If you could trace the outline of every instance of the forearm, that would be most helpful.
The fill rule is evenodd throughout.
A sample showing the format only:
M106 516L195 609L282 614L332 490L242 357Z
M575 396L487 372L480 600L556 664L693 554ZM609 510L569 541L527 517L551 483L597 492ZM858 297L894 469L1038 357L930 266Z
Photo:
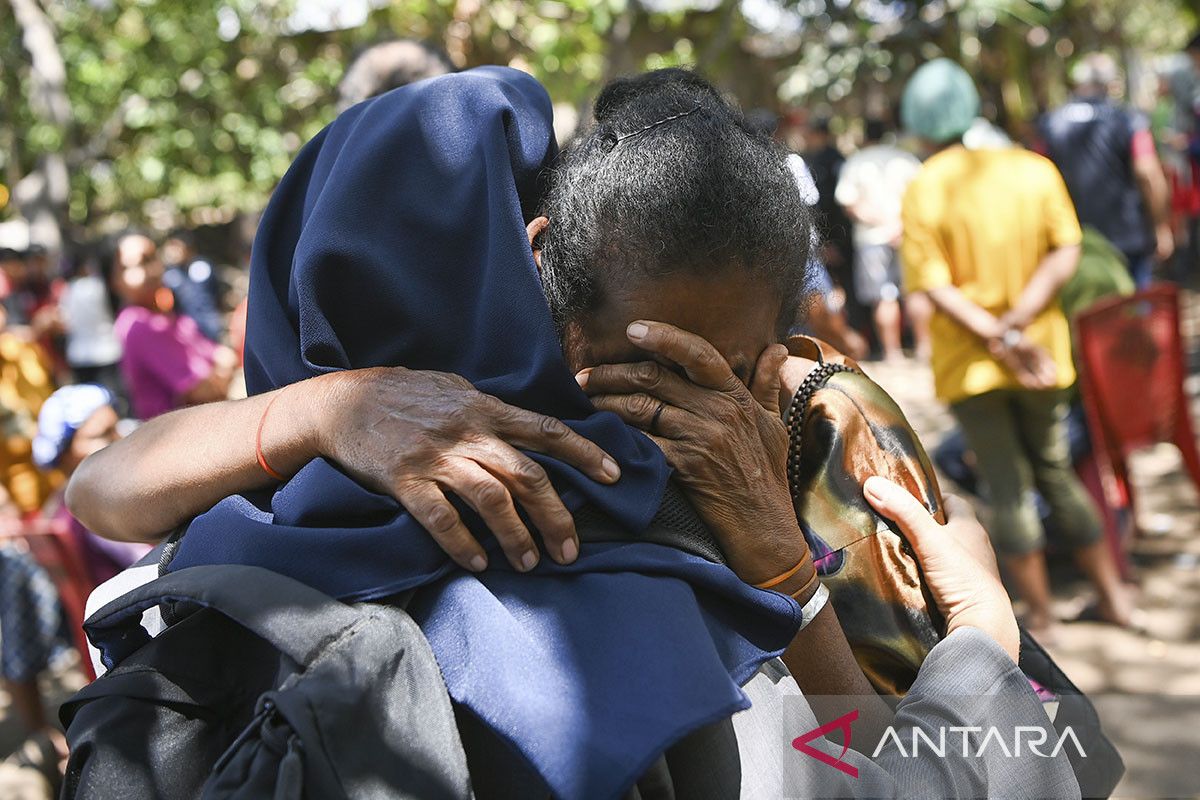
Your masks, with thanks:
M255 445L259 424L269 404L274 401L264 429L264 450L273 469L288 476L319 454L317 413L326 393L323 378L315 378L266 394L235 401L222 401L181 409L151 420L132 434L85 459L67 486L66 501L73 514L89 529L108 538L125 541L152 541L231 494L272 485L273 479L258 466Z
M980 339L987 340L1002 334L1001 326L996 316L970 300L956 286L944 286L926 292L935 307L956 322L970 333Z
M858 708L862 720L859 724L866 738L874 742L891 722L891 710L878 697L855 658L831 602L827 604L798 632L783 654L782 659L813 707L819 718L824 724ZM811 598L817 585L811 563L809 568L800 570L772 589L791 596L803 605ZM774 561L775 570L765 565L772 564L770 557L755 558L751 565L734 565L735 571L747 582L757 582L749 576L778 574L777 565L793 560L790 554ZM798 527L794 536L783 536L783 541L804 542ZM763 525L763 530L785 530L779 526ZM807 545L799 545L805 554L801 558L807 558Z
M199 380L180 396L184 405L192 406L222 401L228 399L228 392L231 381L231 377L223 375L214 369L211 373Z
M1024 329L1054 301L1063 285L1073 276L1078 266L1081 250L1079 245L1055 248L1045 256L1017 301L1001 320L1005 327L1013 327Z
M893 717L891 710L879 697L865 676L853 654L832 605L828 604L795 638L781 657L821 722L825 723L858 709L861 721L855 725L867 743L873 746L883 734Z
M1169 197L1169 189L1165 175L1157 156L1141 158L1134 163L1134 173L1138 187L1152 221L1156 225L1168 223L1170 210Z
M968 626L955 631L932 649L910 690L896 711L894 746L883 747L873 760L903 789L899 796L1016 797L1079 798L1079 789L1068 758L1069 746L1057 748L1058 734L1025 675L992 637ZM900 749L916 740L913 729L919 729L931 741L952 741L945 759L913 758ZM987 747L984 740L994 731L1015 745L1011 757L1006 748Z

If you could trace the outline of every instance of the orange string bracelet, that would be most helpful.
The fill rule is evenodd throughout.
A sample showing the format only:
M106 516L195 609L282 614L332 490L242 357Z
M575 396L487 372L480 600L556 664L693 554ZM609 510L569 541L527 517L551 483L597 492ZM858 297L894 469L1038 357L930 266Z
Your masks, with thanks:
M770 589L784 582L796 574L807 563L808 559L804 558L792 568L786 572L770 580L760 583L754 584L755 588L762 589Z
M282 482L287 480L284 476L271 467L268 463L262 448L262 437L263 431L268 414L277 399L282 395L282 391L273 397L264 410L259 422L256 434L255 443L255 451L258 464L267 475L276 480Z
M819 577L815 570L813 574L810 578L802 587L789 595L794 599L800 601L807 594L812 595L814 583L819 585Z

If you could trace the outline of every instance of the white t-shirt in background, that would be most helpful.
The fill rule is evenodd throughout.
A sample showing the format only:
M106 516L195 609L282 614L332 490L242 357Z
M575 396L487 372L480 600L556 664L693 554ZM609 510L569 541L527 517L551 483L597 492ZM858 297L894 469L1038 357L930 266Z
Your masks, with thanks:
M850 156L842 168L834 197L843 207L854 210L856 218L854 229L856 246L885 245L893 243L901 233L901 203L908 184L920 169L920 162L915 156L893 145L880 144L867 147Z
M84 275L69 282L60 301L60 306L66 327L67 341L66 354L68 363L74 367L87 367L104 366L116 363L120 360L122 349L114 331L114 320L103 279L93 275Z

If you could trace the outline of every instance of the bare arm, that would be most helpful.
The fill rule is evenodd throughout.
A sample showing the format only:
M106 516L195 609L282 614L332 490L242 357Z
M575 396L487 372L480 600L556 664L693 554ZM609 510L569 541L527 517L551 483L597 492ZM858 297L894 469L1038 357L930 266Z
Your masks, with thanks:
M257 425L269 403L283 390L239 400L212 402L181 409L150 420L130 436L86 458L74 474L65 491L67 505L82 524L98 534L115 540L151 542L229 495L268 486L275 482L257 464L254 439ZM319 378L283 393L272 413L290 421L289 427L281 426L271 444L271 465L287 476L316 456L313 399L319 392Z
M1056 248L1044 257L1015 304L1000 320L1006 329L1012 327L1020 330L1025 328L1055 300L1060 290L1074 274L1078 266L1082 248L1078 244Z
M1156 224L1167 221L1169 212L1169 193L1167 181L1160 161L1156 153L1150 152L1133 159L1132 166L1136 181L1152 220Z
M186 405L194 405L224 400L228 398L238 358L229 347L220 347L217 351L212 370L183 394L181 398Z
M1021 331L1046 309L1078 266L1080 246L1059 247L1047 254L1012 308L999 318L967 298L957 287L948 285L928 290L927 294L935 306L985 343L990 354L1013 374L1022 386L1031 389L1051 389L1058 380L1057 366L1048 351L1021 335Z
M1135 179L1155 229L1156 241L1156 254L1160 260L1165 260L1171 256L1174 251L1174 239L1169 220L1170 205L1169 186L1161 163L1155 151L1151 148L1139 153L1132 160L1132 168Z
M957 287L948 285L929 290L927 294L936 307L974 335L985 341L990 341L1001 337L1008 328L1024 329L1052 303L1062 286L1071 278L1078 266L1081 249L1077 244L1054 249L1045 256L1013 307L1001 317L997 317L967 298Z
M936 308L944 313L975 336L986 341L1000 336L1004 333L997 317L968 299L956 286L947 285L930 290L926 293Z
M805 628L798 633L783 654L782 659L821 722L829 722L855 710L860 714L860 733L869 752L881 738L894 716L892 710L879 696L864 674L853 654L832 604L827 604Z
M191 407L156 418L128 437L84 459L67 488L67 504L82 523L103 536L124 541L151 541L234 493L270 486L275 483L258 464L255 443L261 420L263 453L270 467L287 478L317 456L331 459L366 486L397 499L460 566L476 571L486 568L488 557L444 494L452 491L478 512L498 539L509 561L521 571L533 568L539 557L532 535L516 511L517 502L527 512L552 558L566 564L579 554L574 522L542 468L516 448L545 452L608 484L620 478L618 466L605 452L558 420L513 407L478 391L458 375L396 367L340 372L313 378L264 395Z

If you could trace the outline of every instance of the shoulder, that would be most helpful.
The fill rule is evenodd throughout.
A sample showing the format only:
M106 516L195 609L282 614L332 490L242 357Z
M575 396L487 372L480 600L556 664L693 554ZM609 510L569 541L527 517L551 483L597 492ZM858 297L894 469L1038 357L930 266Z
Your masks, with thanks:
M910 189L920 190L939 185L945 180L947 175L961 169L964 159L970 156L968 151L960 146L950 148L937 152L924 161L910 184Z
M119 313L114 323L114 329L120 338L128 342L135 342L139 340L162 337L171 333L172 321L168 315L160 313L141 307L127 307Z
M1127 106L1121 106L1120 110L1125 123L1132 132L1150 130L1150 119L1147 114L1133 107Z
M1015 146L978 152L986 154L986 158L992 167L1006 171L1025 180L1032 178L1052 178L1057 179L1060 173L1058 168L1052 160L1046 156L1020 146Z
M130 306L121 310L115 321L114 326L119 335L124 336L134 330L148 325L152 312L142 307Z
M880 145L876 151L878 161L887 171L910 171L920 166L920 161L910 152L896 145Z
M873 148L873 146L870 146L856 151L847 156L844 162L844 170L851 170L870 160Z
M1057 171L1057 168L1049 158L1032 150L1027 149L1020 147L1014 147L1009 149L1009 153L1014 162L1023 164L1031 169Z
M191 317L182 314L174 316L172 320L172 326L179 338L188 339L202 336L198 323Z

